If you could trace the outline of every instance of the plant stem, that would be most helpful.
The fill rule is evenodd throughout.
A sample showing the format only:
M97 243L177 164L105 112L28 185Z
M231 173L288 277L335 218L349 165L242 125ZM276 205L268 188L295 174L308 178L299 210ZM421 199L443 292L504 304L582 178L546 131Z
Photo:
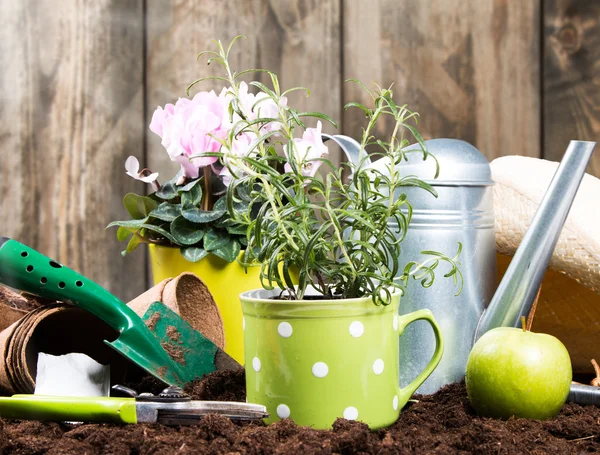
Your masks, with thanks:
M206 166L203 168L204 172L204 185L203 206L203 210L207 211L212 209L212 204L211 175L210 166Z
M596 387L600 386L600 367L594 358L593 360L592 358L591 362L595 371L596 377L589 383L593 386L597 386Z
M521 316L521 323L523 332L527 332L528 331L527 328L526 318L525 316Z

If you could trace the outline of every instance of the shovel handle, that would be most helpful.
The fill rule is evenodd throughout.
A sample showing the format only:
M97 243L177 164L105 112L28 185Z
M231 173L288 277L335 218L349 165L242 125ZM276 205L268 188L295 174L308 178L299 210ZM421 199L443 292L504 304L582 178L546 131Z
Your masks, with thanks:
M47 257L33 249L15 240L0 236L0 283L36 295L40 297L72 304L94 315L104 321L114 329L120 332L132 326L137 315L117 298L106 290L91 280Z

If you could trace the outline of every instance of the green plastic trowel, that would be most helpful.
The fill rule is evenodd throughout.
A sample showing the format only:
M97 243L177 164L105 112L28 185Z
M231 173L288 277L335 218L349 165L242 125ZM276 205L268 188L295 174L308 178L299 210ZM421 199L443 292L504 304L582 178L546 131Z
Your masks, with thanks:
M183 319L160 302L154 302L148 309L142 319L130 308L116 297L94 282L19 242L5 237L0 237L0 283L48 299L57 300L74 305L96 316L118 332L118 339L104 342L136 364L167 384L180 386L218 369L234 369L242 367L207 338L193 328Z

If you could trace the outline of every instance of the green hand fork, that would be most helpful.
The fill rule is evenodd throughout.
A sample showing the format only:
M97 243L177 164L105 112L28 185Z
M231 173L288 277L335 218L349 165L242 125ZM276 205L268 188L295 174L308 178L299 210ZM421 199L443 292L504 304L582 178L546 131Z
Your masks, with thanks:
M183 367L171 358L139 316L130 308L99 285L70 269L17 241L4 237L0 237L0 283L41 297L72 304L94 315L120 333L115 341L105 343L153 375L167 384L180 386L193 379L193 374L187 374Z

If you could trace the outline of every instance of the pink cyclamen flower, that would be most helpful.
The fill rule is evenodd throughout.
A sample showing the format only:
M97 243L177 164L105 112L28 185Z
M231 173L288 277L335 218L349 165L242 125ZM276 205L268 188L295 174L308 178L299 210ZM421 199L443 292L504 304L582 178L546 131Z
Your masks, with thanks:
M217 157L202 157L190 158L194 155L200 155L207 152L215 152L219 150L220 144L216 138L223 138L228 133L224 121L228 113L215 93L215 91L197 93L193 99L181 98L174 105L168 105L163 109L158 107L153 116L150 129L162 138L162 143L172 161L178 162L181 166L185 177L195 178L199 177L199 169L217 161Z
M158 185L157 180L159 173L151 173L148 175L144 175L146 172L151 172L146 169L140 170L140 166L139 162L135 156L129 156L125 163L126 174L137 180L147 183L150 183L156 191L158 189Z
M302 139L294 138L294 143L295 147L291 147L295 156L288 156L288 160L294 160L301 171L302 175L307 176L314 177L322 162L319 158L323 158L328 154L328 150L327 146L323 144L321 135L322 125L319 120L316 128L307 128L304 133ZM292 172L292 166L287 162L284 167L286 172Z

